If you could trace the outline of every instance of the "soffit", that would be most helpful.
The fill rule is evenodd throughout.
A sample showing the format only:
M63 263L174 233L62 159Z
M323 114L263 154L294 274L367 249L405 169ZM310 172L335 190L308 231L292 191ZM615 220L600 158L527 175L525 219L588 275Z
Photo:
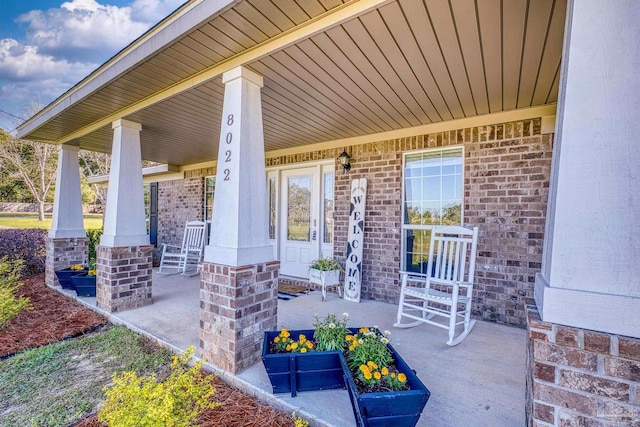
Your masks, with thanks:
M245 65L264 76L262 99L266 150L273 150L479 115L557 102L558 84L566 6L566 1L556 0L451 0L397 0ZM338 6L340 1L282 1L248 0L238 4L49 122L29 137L54 140L247 49ZM218 77L124 118L143 123L143 158L154 161L182 165L216 159L223 94L222 80ZM82 148L109 152L112 130L106 126L77 140Z

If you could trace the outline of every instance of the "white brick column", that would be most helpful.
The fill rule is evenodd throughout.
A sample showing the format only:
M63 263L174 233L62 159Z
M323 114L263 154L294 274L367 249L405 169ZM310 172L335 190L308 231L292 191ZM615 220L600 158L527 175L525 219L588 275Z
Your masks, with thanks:
M640 337L640 165L640 78L636 75L640 69L640 24L640 3L636 0L621 0L614 2L591 0L569 2L561 75L559 100L543 258L542 273L536 276L535 299L543 321L633 337Z
M264 331L276 329L277 323L277 286L279 271L279 261L273 261L273 250L268 239L268 209L260 90L263 84L262 77L240 66L224 74L225 91L216 178L216 183L210 242L206 248L201 272L200 297L200 354L225 370L235 373L260 361L261 348Z
M97 251L97 267L98 273L96 294L98 307L109 312L138 307L152 302L152 255L153 249L146 231L140 138L141 124L121 119L113 122L113 144L107 201L104 224L104 233Z
M53 287L59 284L54 270L64 269L76 264L86 265L88 260L88 239L84 228L78 155L79 147L62 144L58 149L58 162L52 223L47 240L47 244L45 276L47 285Z
M104 222L104 230L100 244L106 246L117 247L149 244L149 237L146 232L146 227L144 205L144 195L141 156L140 138L141 124L121 119L113 122L112 126L114 131L109 184Z
M63 144L58 147L58 163L53 212L52 223L49 233L49 237L54 238L65 238L86 237L83 221L82 199L80 181L78 154L79 147L66 145Z

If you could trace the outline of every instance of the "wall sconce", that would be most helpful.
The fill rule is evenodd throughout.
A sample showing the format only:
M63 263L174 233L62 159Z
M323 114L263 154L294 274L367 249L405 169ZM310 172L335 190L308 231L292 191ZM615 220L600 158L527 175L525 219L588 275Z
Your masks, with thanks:
M345 173L351 169L350 158L349 154L344 149L343 151L338 157L338 159L341 165L342 165L344 169L344 173Z

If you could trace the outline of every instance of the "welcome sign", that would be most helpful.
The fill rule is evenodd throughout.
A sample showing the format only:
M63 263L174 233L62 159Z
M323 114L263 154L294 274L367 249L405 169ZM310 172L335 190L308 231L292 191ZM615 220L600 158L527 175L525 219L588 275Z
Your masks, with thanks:
M344 299L354 302L360 302L360 296L362 272L362 261L364 229L364 219L367 183L366 178L352 180L350 196L350 211L345 271Z

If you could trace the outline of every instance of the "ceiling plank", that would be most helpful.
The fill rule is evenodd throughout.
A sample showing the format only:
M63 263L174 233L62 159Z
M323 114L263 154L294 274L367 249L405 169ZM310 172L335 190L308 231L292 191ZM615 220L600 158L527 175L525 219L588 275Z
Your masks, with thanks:
M542 60L536 81L535 90L533 96L532 105L541 105L548 102L548 97L551 91L557 71L559 67L562 54L564 26L566 15L566 1L555 0L552 18L546 43L544 48Z
M543 50L548 33L550 23L553 4L554 0L536 0L534 4L530 4L528 12L525 38L523 54L523 58L517 105L520 108L531 106L532 102L533 94L542 58Z
M518 90L521 73L521 64L524 39L527 5L527 0L510 0L508 1L503 1L503 40L502 38L503 52L502 60L503 66L503 110L509 110L515 109L517 105Z
M503 106L502 81L502 31L503 23L501 19L501 0L484 0L478 3L478 17L483 58L488 96L489 108L489 112L495 112L502 111Z

